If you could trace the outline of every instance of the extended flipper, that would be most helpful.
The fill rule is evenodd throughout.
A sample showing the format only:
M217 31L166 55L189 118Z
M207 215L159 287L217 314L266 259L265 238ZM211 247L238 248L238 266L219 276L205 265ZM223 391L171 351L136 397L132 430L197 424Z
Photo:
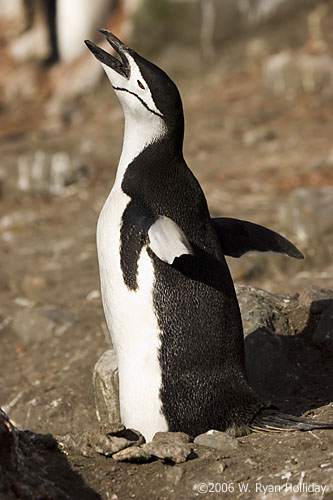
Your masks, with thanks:
M212 221L220 242L223 251L226 256L239 257L249 252L267 252L282 253L295 258L300 259L304 258L303 254L289 241L285 238L277 233L269 229L251 222L230 218L213 218Z
M282 413L274 409L265 408L259 411L252 420L248 426L255 432L273 432L296 431L308 431L318 429L333 429L333 422L321 422L310 418L298 417Z
M185 254L193 255L193 250L186 236L179 226L171 219L165 216L159 216L151 226L148 231L149 242L149 246L158 258L167 263L172 264L175 258Z

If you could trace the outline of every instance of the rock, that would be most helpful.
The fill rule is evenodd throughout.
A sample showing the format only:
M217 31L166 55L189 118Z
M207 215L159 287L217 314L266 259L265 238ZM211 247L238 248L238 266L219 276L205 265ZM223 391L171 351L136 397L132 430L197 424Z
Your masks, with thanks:
M166 479L173 484L176 485L179 483L182 478L184 474L184 469L178 466L173 466L175 467L169 467L166 471Z
M43 434L37 434L28 430L24 430L24 434L36 444L41 445L46 448L49 449L53 449L57 447L57 440L50 434L41 435Z
M328 350L333 354L333 301L331 301L331 305L328 306L323 312L320 317L320 319L313 336L313 342L318 345L322 346Z
M89 437L89 432L85 431L78 433L71 433L60 436L56 436L61 450L65 451L65 453L72 453L86 457L94 457L97 452L91 447Z
M165 460L170 460L176 463L180 463L185 462L188 457L192 452L192 448L190 444L186 443L178 443L174 440L165 438L165 440L152 441L152 442L142 445L142 447L145 451L158 458Z
M297 66L300 76L300 84L304 91L310 93L318 90L331 92L331 87L333 82L332 73L329 68L331 63L331 59L328 53L323 52L321 53L299 53L297 59Z
M10 44L9 49L11 56L19 63L36 60L41 61L46 59L50 52L49 39L46 25L40 24L35 27L25 32L19 37L17 38Z
M120 422L119 390L118 369L116 355L114 350L107 350L101 357L94 367L93 378L94 400L95 398L96 414L100 423L105 424L112 422Z
M43 314L50 320L54 323L54 334L57 336L61 336L65 334L74 324L76 320L75 314L71 311L67 309L63 308L48 307L43 310Z
M52 94L45 107L45 118L44 128L53 132L61 130L65 124L82 122L82 108L78 102L78 98L94 90L97 86L101 79L103 72L101 65L96 65L94 60L89 57L87 58L82 58L74 65L62 66L53 68L52 73ZM101 44L107 51L107 44ZM84 44L80 44L85 50Z
M87 294L86 299L88 301L92 301L98 299L100 299L101 295L99 290L93 290Z
M7 214L0 219L0 231L3 232L9 231L15 232L19 231L24 228L28 225L34 224L39 217L38 217L37 213L31 210L18 210Z
M35 69L28 66L23 66L21 67L17 67L15 71L9 75L5 82L4 89L4 94L5 98L8 103L14 103L18 101L22 101L36 98L36 96L40 89L40 76L35 70Z
M191 437L187 434L183 432L157 432L154 436L152 440L153 441L162 441L169 440L179 444L185 443L189 443L191 441Z
M271 397L277 394L290 395L296 393L301 387L298 374L294 369L293 365L286 356L286 351L283 344L284 337L275 334L263 329L257 329L246 337L245 342L245 356L247 372L250 383L257 393L269 401Z
M74 150L73 145L69 143L61 143L54 142L46 143L44 149L40 149L40 144L36 143L32 143L29 147L21 148L15 156L10 151L5 155L1 169L3 192L3 197L20 196L24 195L51 196L64 196L79 190L90 176L93 169L90 165L94 149L93 147L88 151L82 146L86 143L82 140L81 145Z
M73 177L73 173L74 169L71 161L67 153L62 151L58 151L51 155L47 154L42 150L38 150L31 155L27 154L18 158L18 185L22 191L24 191L35 194L51 194L58 195L64 192L66 185L70 184Z
M137 430L127 429L115 423L113 431L117 426L119 430L115 430L117 435L113 435L96 429L90 429L72 434L71 433L58 437L58 440L62 447L77 454L92 458L97 453L109 457L121 451L133 446L138 447L146 442L144 438Z
M131 442L126 439L126 438L106 435L95 429L90 429L85 431L59 436L58 440L62 447L75 453L88 457L92 457L96 455L96 453L107 456L111 456L121 450L126 448L131 445Z
M4 330L10 323L11 322L11 318L5 316L0 313L0 331Z
M28 345L32 342L37 342L52 338L55 335L62 335L74 324L74 317L71 312L64 309L54 308L35 308L37 309L32 309L20 311L15 315L12 327L24 345Z
M134 31L133 35L138 44L147 51L152 50L151 42L144 35L148 30L154 43L154 47L160 48L165 46L165 34L172 29L180 47L185 43L196 43L200 40L204 60L213 58L217 46L222 44L225 40L246 33L246 40L249 32L270 22L274 25L284 18L293 13L304 9L304 0L276 0L272 1L258 0L245 1L241 0L222 0L173 1L159 2L164 7L156 10L148 8L150 2L137 0L124 2L125 6L130 4L136 10L135 15L130 18L132 22ZM307 32L307 26L300 15L299 24L303 32ZM192 20L184 29L184 19ZM307 0L305 4L313 3L317 0Z
M8 274L4 269L0 269L0 290L8 292L10 289L10 279Z
M126 428L118 435L125 438L130 442L130 446L134 444L138 446L145 443L146 442L144 437L140 432L133 429Z
M265 87L273 93L276 94L280 94L286 91L286 89L291 87L293 88L298 86L299 76L297 72L295 76L293 69L294 59L290 50L286 50L268 57L263 66L263 73L262 75ZM296 75L296 81L294 80Z
M236 285L235 288L240 308L245 336L254 331L260 328L276 333L284 335L289 335L293 333L293 328L288 316L289 308L297 306L297 298L294 296L289 296L275 295L260 289L250 286Z
M146 444L145 439L140 432L133 429L127 429L121 424L111 424L102 427L102 431L92 429L58 437L58 441L62 448L69 452L89 457L93 457L97 453L107 457L111 457L117 461L148 461L153 457L178 463L184 463L193 450L189 443L190 437L184 433L178 432L163 432L157 433L154 437L155 440ZM105 433L104 430L113 432Z
M330 58L329 54L325 52L309 54L305 52L292 50L285 50L267 58L263 66L263 79L266 88L275 94L281 94L285 92L289 89L296 89L300 88L307 92L312 92L316 90L328 90L332 83L332 75L330 69Z
M0 0L0 7L1 15L2 19L6 21L6 23L10 23L14 22L17 23L17 31L21 31L24 27L25 23L25 17L24 6L23 2L15 0L11 2L7 2L6 0Z
M36 275L26 275L23 280L22 288L25 293L29 296L36 296L38 297L43 289L47 286L47 281L45 277L44 276Z
M294 325L295 331L299 332L306 329L313 333L313 329L318 321L321 313L330 305L333 303L333 290L323 289L317 286L312 285L301 293L298 299L298 306L290 310L290 319Z
M10 458L11 449L14 444L15 430L13 426L10 422L7 416L0 407L0 440L2 452L1 457L1 462L6 459Z
M268 41L263 37L254 37L249 40L246 44L245 52L247 60L255 66L259 63L260 64L267 57L269 50Z
M117 461L142 462L149 461L152 457L152 455L147 451L143 448L139 446L132 446L130 447L125 449L118 452L118 453L114 454L112 458Z
M42 435L27 431L20 431L12 424L0 407L0 447L1 451L0 458L0 499L6 499L17 498L42 500L47 498L52 499L66 500L70 498L97 498L93 491L85 485L80 477L72 471L65 457L56 447L57 441L50 435Z
M237 259L227 256L226 260L234 282L254 282L264 274L266 270L264 267L262 259L258 260L258 255L252 254L246 254L241 257Z
M307 309L311 309L312 314L321 314L326 308L332 304L333 300L333 290L324 289L315 285L311 285L301 293L298 300L300 307L304 307Z
M54 331L54 322L48 318L39 310L24 310L18 312L15 316L12 325L13 330L19 337L23 345L26 346L32 342L36 342L52 338Z
M126 439L122 437L111 436L100 433L95 433L97 434L89 437L91 447L100 454L107 456L111 456L119 451L129 447L132 443Z
M306 260L307 268L312 267L317 267L322 269L325 265L332 265L333 259L333 246L332 242L333 226L333 189L329 187L320 189L300 188L292 191L285 203L281 207L279 215L281 229L285 235L291 237L294 243L299 246L306 255Z
M236 438L234 438L223 432L215 430L210 430L205 433L199 435L194 439L194 443L197 445L205 446L217 449L226 453L231 453L240 446Z
M13 193L30 195L57 196L66 194L73 185L81 183L89 174L88 170L82 162L80 152L70 154L69 152L56 149L53 145L53 151L49 145L47 150L43 150L39 149L27 151L17 155L16 165L11 158L7 159L4 166L5 177L4 186L4 195ZM83 161L87 161L86 157Z
M121 435L126 429L124 425L122 423L118 422L113 422L111 423L101 424L100 429L102 433L106 434L117 435Z
M271 130L260 127L252 129L245 131L243 135L243 140L244 144L248 146L252 146L257 144L263 141L270 141L276 138L275 133Z

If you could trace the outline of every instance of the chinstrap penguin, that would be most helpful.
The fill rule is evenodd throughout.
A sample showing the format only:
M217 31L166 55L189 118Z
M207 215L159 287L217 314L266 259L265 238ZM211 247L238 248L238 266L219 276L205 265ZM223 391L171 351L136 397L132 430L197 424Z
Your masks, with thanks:
M121 421L128 427L138 429L149 441L157 431L182 431L194 436L211 429L225 431L236 436L254 430L308 430L318 428L332 428L333 424L285 415L261 401L248 382L245 367L242 322L232 279L224 255L238 257L250 251L278 252L297 258L304 258L294 245L278 234L264 227L249 222L225 218L211 219L202 189L183 158L184 117L181 99L176 85L162 70L126 46L110 32L101 30L119 58L114 57L90 41L86 41L87 46L101 63L121 103L125 117L123 147L114 184L99 217L97 231L97 244L103 303L106 319L118 360Z

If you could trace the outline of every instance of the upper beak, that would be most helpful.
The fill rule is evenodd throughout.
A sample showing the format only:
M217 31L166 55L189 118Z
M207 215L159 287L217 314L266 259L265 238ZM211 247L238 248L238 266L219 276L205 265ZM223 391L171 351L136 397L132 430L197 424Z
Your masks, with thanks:
M120 57L120 60L116 58L89 40L85 40L86 45L99 61L117 72L121 75L128 79L130 75L130 66L127 58L125 53L128 49L117 37L110 32L104 29L99 31L104 35L106 39Z

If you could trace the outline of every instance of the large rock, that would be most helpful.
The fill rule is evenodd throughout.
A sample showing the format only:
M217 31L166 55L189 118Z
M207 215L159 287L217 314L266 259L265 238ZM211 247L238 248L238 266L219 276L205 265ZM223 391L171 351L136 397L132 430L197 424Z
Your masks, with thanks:
M298 305L296 308L292 308L290 312L290 316L297 331L308 331L310 336L312 335L315 327L320 319L321 314L323 314L326 308L327 308L333 304L333 290L325 289L314 285L313 285L302 291L302 292L298 298Z
M116 354L114 350L108 350L103 354L94 367L93 378L93 386L97 417L100 423L105 424L116 422L120 422L119 390L118 369Z
M42 500L46 499L68 500L72 498L84 498L92 500L98 500L99 495L86 486L80 476L73 472L65 456L57 448L57 441L50 435L42 435L27 431L19 431L10 421L4 412L0 409L0 499L29 499Z
M325 289L315 285L311 285L300 294L298 300L299 306L305 308L315 315L320 314L329 306L333 303L333 290Z
M273 294L261 289L250 286L236 285L235 288L240 308L245 336L254 331L262 328L269 331L283 335L288 335L294 333L293 325L292 325L288 314L291 307L297 307L297 297L289 295L279 295Z
M245 338L245 352L246 364L249 380L254 388L266 401L275 396L291 396L303 388L304 378L302 371L302 367L297 364L293 354L293 349L297 348L298 343L302 340L315 343L329 350L332 345L332 336L330 332L332 328L332 317L333 291L322 289L313 285L299 295L277 295L249 286L236 285L236 290L241 312Z

